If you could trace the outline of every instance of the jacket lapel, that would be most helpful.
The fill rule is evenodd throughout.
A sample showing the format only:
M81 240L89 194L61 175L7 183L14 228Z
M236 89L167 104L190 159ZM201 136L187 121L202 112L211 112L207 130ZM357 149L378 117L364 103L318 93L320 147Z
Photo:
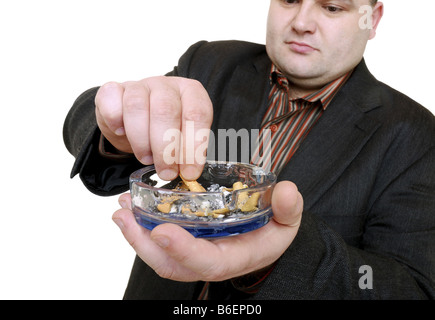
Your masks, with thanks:
M379 90L376 85L377 81L369 72L363 59L347 82L336 96L318 122L312 129L290 161L283 169L279 175L278 180L289 180L295 182L304 197L304 204L306 209L311 208L321 196L340 176L358 154L370 138L374 134L381 124L379 120L372 118L367 112L380 106ZM232 76L228 87L229 91L222 103L222 111L217 120L218 126L222 128L231 128L237 131L241 129L259 129L262 117L267 107L267 100L270 88L269 79L269 74L271 63L267 55L263 55L254 62L239 65Z
M237 131L241 129L247 129L248 131L259 128L264 113L267 107L267 101L270 88L268 73L269 74L271 63L267 55L263 54L257 58L254 62L251 61L238 66L233 75L228 86L229 91L222 103L222 111L219 117L219 123L225 127L234 129Z
M248 162L251 151L251 140L255 137L251 134L251 130L260 128L262 118L267 108L268 96L270 90L269 75L271 63L266 53L258 57L255 61L251 60L238 65L228 83L227 87L228 93L224 95L217 118L215 114L215 121L213 130L215 134L214 148L215 154L209 152L208 157L211 159L231 161ZM226 128L225 134L240 134L240 136L248 135L250 141L246 144L240 145L241 141L237 142L238 146L229 146L226 137L221 136L220 128ZM235 143L233 139L229 144ZM233 133L227 132L234 129Z
M332 185L355 158L370 138L374 134L381 124L378 119L374 119L366 112L380 105L379 90L376 86L376 81L366 68L364 60L357 67L351 77L336 96L318 122L312 129L288 164L281 172L279 176L279 180L289 180L295 183L304 197L304 205L307 210L312 207L325 191Z

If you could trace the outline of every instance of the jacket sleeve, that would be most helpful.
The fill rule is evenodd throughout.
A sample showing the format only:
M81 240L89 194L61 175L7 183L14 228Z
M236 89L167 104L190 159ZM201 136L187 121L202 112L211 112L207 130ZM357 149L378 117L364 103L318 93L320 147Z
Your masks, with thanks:
M140 163L133 158L127 160L121 161L110 159L101 155L99 149L101 133L97 126L95 114L95 105L94 100L99 87L95 87L86 91L77 98L69 112L64 123L63 132L64 143L69 152L76 158L71 173L71 179L78 174L83 183L88 190L97 195L104 196L110 196L124 192L128 190L128 179L131 172L140 167Z

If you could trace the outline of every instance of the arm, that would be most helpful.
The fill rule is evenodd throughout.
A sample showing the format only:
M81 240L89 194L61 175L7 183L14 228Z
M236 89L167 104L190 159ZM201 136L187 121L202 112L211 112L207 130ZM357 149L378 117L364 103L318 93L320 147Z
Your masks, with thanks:
M71 174L72 178L78 174L86 187L91 191L99 195L113 195L128 190L128 175L142 165L150 163L141 163L133 158L128 161L116 161L101 156L98 146L101 132L97 125L95 100L100 87L90 89L81 95L74 103L64 123L64 138L65 144L70 152L76 159ZM205 41L200 41L190 47L180 59L177 66L165 76L170 76L197 79L202 85L208 89L215 108L214 113L216 113L225 87L237 65L247 56L259 54L264 51L264 47L253 44L235 41L218 43L209 43ZM116 149L126 152L134 152L129 147L124 145ZM111 126L113 133L118 129L115 121ZM111 143L115 144L116 135L111 134ZM141 160L144 152L139 150L137 156ZM124 90L123 84L119 84L119 89Z
M133 158L130 158L122 161L111 159L102 155L100 152L101 132L97 125L95 115L95 96L99 88L97 87L88 90L79 96L74 103L66 118L63 129L63 134L64 142L68 150L76 159L71 172L71 179L78 174L86 187L92 192L101 196L109 196L125 192L128 188L128 178L130 173L142 165Z
M64 123L63 132L64 143L69 151L76 159L71 174L71 178L79 174L85 186L92 192L98 195L105 196L109 196L121 193L128 190L128 178L131 173L144 165L134 157L122 157L118 159L106 156L101 153L102 142L104 142L110 146L106 138L102 141L101 136L102 134L101 129L107 129L98 126L96 114L100 116L100 126L106 122L96 108L97 94L103 92L99 86L86 91L77 98L69 112ZM201 42L192 46L180 59L179 66L174 68L175 69L166 76L178 76L187 73L187 67L190 60L198 48L204 42ZM119 150L133 153L133 151L129 146L121 145L116 145L116 138L120 137L110 133L110 129L105 131L105 134L112 139L112 144L117 146ZM124 90L124 84L114 84L118 89ZM136 147L139 158L140 160L143 151ZM144 137L138 137L135 141L144 141ZM122 138L125 142L126 136L122 135ZM106 88L113 84L111 82ZM113 98L109 96L109 101Z
M289 183L281 183L274 193L275 202L274 219L265 227L248 234L211 242L206 240L194 238L180 227L168 224L157 227L151 232L139 226L136 222L132 213L128 208L130 201L128 193L121 196L120 201L124 208L116 212L113 218L126 238L136 251L139 257L154 269L161 276L176 280L190 281L203 280L226 280L267 266L274 262L288 246L296 234L298 229L302 210L302 199L295 186ZM91 111L95 109L93 101L95 89L78 99L65 124L65 142L70 152L78 158L75 165L80 173L82 178L89 188L106 186L111 184L101 180L88 179L87 172L96 176L104 176L106 172L112 172L106 179L113 179L115 170L110 171L115 165L127 180L129 172L128 168L134 163L132 159L122 163L102 157L98 152L98 138L101 134L97 127ZM81 123L82 118L89 119L93 130L73 130L75 123ZM92 190L96 193L108 194L113 191L98 191ZM85 137L87 143L83 144L80 137ZM261 245L270 242L271 247ZM120 186L125 188L125 183L120 182ZM262 252L258 251L259 246L263 248Z
M124 208L113 215L129 243L133 243L138 255L162 277L180 281L193 281L198 280L219 281L235 278L273 264L274 268L264 281L254 299L426 299L435 297L433 278L434 262L434 221L431 211L434 207L435 176L434 165L435 149L432 148L397 177L375 202L371 209L362 243L358 248L345 243L341 236L319 218L309 212L303 212L301 223L297 223L299 217L297 206L291 199L292 191L286 191L285 184L279 184L274 192L272 206L275 219L265 227L244 235L212 242L194 239L175 226L163 225L150 232L138 227L128 206L128 194L119 198ZM397 198L409 184L416 185L415 181L419 182L417 192L405 199ZM372 287L364 288L365 267L369 266L372 272ZM426 179L419 179L421 170L427 173ZM256 267L245 265L246 261L253 262ZM239 253L231 251L242 245ZM285 207L293 202L293 208ZM412 210L406 209L407 204L411 206ZM239 267L231 270L230 265Z
M173 279L188 281L193 281L201 279L220 280L228 279L267 266L275 261L292 240L298 229L302 207L302 199L295 186L289 183L281 183L274 193L276 205L274 220L265 228L250 234L213 242L193 238L182 229L173 225L161 225L151 232L140 227L128 209L121 210L114 215L114 220L120 227L125 236L133 246L140 257L160 274ZM75 166L87 186L96 193L107 194L116 188L106 191L112 182L123 188L127 184L120 179L126 179L131 171L126 169L135 162L131 159L123 164L103 157L98 153L97 142L102 133L119 150L132 153L141 160L145 155L137 146L125 144L124 134L129 134L129 129L125 127L125 132L118 132L122 126L119 117L111 118L107 112L109 108L98 108L103 105L109 106L114 101L119 103L121 95L106 90L111 84L89 94L86 99L78 99L67 119L65 126L65 142L72 154L78 158ZM196 49L194 45L180 60L180 64L173 72L178 75L195 76L188 73L190 64L189 58ZM89 120L94 130L86 134L76 129L82 118ZM114 84L115 90L124 91L123 104L128 85L131 90L136 83L121 85ZM260 255L257 249L266 239L271 242L271 246L264 246ZM140 90L148 90L153 86L148 80ZM88 137L85 143L70 144L76 140L81 141L80 136ZM123 195L120 203L129 203L128 195ZM157 97L167 97L163 94L156 94ZM125 112L122 123L126 125ZM96 118L91 113L96 109ZM129 127L139 129L139 125ZM127 104L127 109L131 109L131 105ZM186 260L185 255L191 258ZM226 45L225 48L233 48ZM226 69L232 71L232 67ZM204 108L203 102L200 108ZM295 201L287 201L291 198ZM191 249L197 247L197 251Z

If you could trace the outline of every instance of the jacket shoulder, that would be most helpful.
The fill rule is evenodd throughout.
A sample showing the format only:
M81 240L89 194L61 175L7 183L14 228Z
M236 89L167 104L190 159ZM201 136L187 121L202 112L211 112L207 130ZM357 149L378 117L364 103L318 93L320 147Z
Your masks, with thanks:
M178 76L200 79L210 75L217 76L230 72L239 64L250 60L267 53L264 45L250 42L234 40L227 40L225 41L200 41L191 46L180 59L177 68L176 72Z
M434 138L435 134L435 116L426 108L405 94L381 82L379 82L382 104L388 117L385 115L387 123L395 123L396 126L410 135L419 133L423 135L431 137L432 146L435 142Z

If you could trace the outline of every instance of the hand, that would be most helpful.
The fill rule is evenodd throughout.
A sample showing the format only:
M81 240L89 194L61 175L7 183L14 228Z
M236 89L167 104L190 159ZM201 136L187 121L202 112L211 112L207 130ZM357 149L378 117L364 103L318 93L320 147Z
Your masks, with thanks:
M118 199L123 208L114 213L113 219L120 228L124 236L142 260L152 268L162 277L178 281L222 281L243 275L266 267L274 263L284 252L289 247L296 235L301 221L303 206L303 200L295 185L287 180L277 184L272 195L272 203L273 217L267 225L254 231L232 237L213 240L208 240L195 238L181 227L173 224L162 224L150 231L138 225L135 220L130 206L131 200L129 193L123 195Z
M117 83L111 82L104 85L99 89L95 98L97 123L104 137L117 149L124 152L134 153L137 159L145 165L154 164L160 177L165 180L174 180L181 171L185 178L192 180L199 178L206 156L203 152L196 155L195 151L204 143L201 141L183 142L181 138L175 141L164 141L164 135L174 129L181 133L182 138L186 139L186 126L190 120L193 125L193 138L197 132L204 129L210 129L213 115L212 104L207 92L198 81L179 77L153 77L134 82ZM178 151L187 158L187 154L190 153L190 161L168 161L168 150ZM193 150L187 148L193 145Z

